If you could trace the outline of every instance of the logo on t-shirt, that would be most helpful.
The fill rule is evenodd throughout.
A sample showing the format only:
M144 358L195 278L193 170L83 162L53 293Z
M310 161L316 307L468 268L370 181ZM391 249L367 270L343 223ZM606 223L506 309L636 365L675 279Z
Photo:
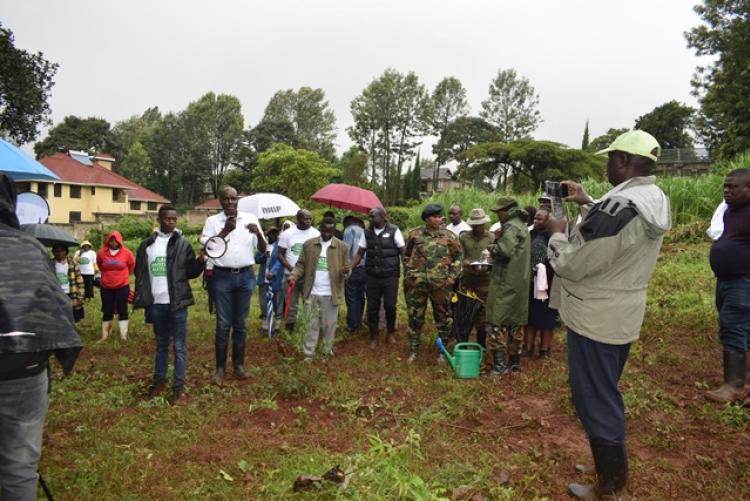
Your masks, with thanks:
M57 273L57 279L59 284L61 285L65 285L69 284L69 280L68 273Z
M303 243L296 243L292 245L291 250L292 254L298 257L301 253L303 247Z
M322 255L318 258L316 265L316 271L328 271L327 261L327 257Z
M80 260L79 264L82 265L86 265L90 264L90 261L88 257L81 257Z
M165 256L157 256L151 264L150 267L151 277L167 277L167 265Z

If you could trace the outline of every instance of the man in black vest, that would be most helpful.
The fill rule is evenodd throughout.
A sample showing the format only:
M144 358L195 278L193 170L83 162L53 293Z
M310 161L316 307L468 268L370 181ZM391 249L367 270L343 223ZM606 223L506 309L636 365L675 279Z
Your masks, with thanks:
M371 224L364 234L359 243L359 248L351 269L355 269L366 252L365 268L367 276L367 286L366 290L367 304L367 317L371 340L371 346L377 346L379 338L379 315L381 300L385 310L387 329L387 341L391 343L395 342L395 327L397 295L401 264L401 257L405 244L403 236L396 226L387 222L384 208L372 208L369 213Z

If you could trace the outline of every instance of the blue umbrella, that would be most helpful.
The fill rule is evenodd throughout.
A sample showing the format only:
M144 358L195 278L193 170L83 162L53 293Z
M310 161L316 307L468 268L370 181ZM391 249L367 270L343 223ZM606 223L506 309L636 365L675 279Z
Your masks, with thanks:
M29 180L48 181L58 181L61 179L42 164L35 160L19 148L4 140L0 139L0 171L6 174L16 182Z

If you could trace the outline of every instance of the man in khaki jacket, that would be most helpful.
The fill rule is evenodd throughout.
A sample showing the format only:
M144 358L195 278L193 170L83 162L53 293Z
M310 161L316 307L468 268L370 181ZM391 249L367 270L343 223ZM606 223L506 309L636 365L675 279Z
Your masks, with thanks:
M303 245L300 256L291 274L289 281L291 287L300 279L304 280L302 290L305 305L304 310L308 329L302 344L306 362L312 361L318 342L321 326L323 331L323 352L327 357L333 354L332 349L338 317L338 310L344 295L344 279L350 270L348 248L346 244L334 236L335 222L332 218L324 218L319 226L320 236L307 240Z
M566 222L550 217L548 228L552 234L548 247L548 256L559 282L560 317L568 327L568 349L569 379L574 406L589 439L597 475L597 485L569 484L568 493L579 499L620 499L624 495L628 468L625 440L624 406L618 385L632 342L638 339L645 310L647 286L655 266L664 234L671 228L671 210L668 198L655 184L655 177L650 175L660 151L659 143L645 131L633 130L620 135L609 147L597 154L608 154L607 175L614 188L595 203L579 184L566 181L570 195L566 200L576 201L581 207L582 219L567 238L564 233Z

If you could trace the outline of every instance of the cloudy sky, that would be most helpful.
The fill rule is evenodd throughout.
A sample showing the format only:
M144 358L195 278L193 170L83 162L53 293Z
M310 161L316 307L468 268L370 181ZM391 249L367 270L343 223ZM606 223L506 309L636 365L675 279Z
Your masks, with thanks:
M269 99L276 90L306 86L323 88L337 117L339 151L350 145L346 130L351 123L349 104L369 82L390 67L403 72L414 71L430 90L445 76L454 76L464 82L472 112L478 114L489 84L499 68L513 68L531 80L539 95L543 123L533 136L579 147L585 122L589 118L592 138L612 127L631 127L635 118L672 98L695 106L688 83L699 60L686 46L683 32L700 23L692 8L697 0L469 0L459 1L397 0L220 0L206 1L126 0L1 0L3 25L15 33L16 47L43 52L48 59L60 64L50 103L55 124L68 115L105 117L112 124L156 105L163 111L179 111L208 91L236 95L242 103L246 126L257 124Z

